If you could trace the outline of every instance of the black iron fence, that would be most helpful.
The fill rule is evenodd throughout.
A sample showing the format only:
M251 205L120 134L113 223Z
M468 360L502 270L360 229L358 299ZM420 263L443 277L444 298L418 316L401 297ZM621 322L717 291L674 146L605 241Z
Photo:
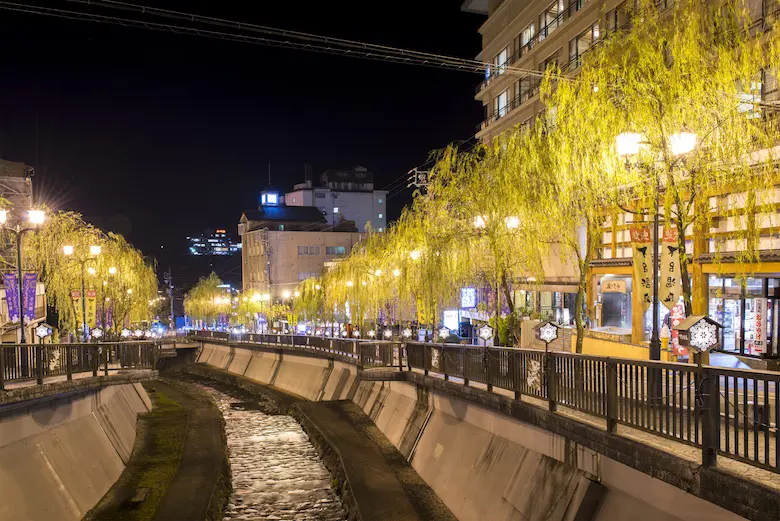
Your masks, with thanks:
M96 377L100 371L107 376L110 370L133 369L149 369L154 368L159 347L151 342L107 342L86 344L0 344L0 390L5 389L5 384L35 379L41 385L46 377L65 376L68 381L72 379L73 374L91 372Z
M741 370L707 366L701 368L688 364L614 358L527 349L487 348L469 345L374 341L283 335L231 334L207 331L194 333L199 337L267 344L303 351L328 353L364 367L396 367L441 375L446 380L459 379L465 386L475 382L511 392L517 400L527 397L545 401L550 411L565 407L603 420L608 431L615 432L620 424L700 448L704 465L712 465L719 454L779 473L780 466L777 430L780 413L780 372Z

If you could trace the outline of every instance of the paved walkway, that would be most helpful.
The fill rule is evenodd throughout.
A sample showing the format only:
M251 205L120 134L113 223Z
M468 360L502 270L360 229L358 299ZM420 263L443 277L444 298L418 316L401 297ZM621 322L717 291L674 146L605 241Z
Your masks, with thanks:
M341 455L345 472L363 521L456 521L456 519L402 456L378 430L358 406L348 401L333 402L300 402L296 405Z

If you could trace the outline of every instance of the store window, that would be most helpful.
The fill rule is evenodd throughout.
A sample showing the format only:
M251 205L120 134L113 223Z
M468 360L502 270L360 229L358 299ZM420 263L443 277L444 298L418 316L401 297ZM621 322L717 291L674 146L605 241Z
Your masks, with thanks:
M780 310L780 279L773 277L754 277L744 279L710 276L708 280L708 315L723 326L720 351L749 356L772 356L777 353L778 325L778 317Z
M631 293L632 289L632 280L630 276L605 275L597 278L598 289L596 307L597 327L613 330L619 330L623 333L630 333L632 325Z

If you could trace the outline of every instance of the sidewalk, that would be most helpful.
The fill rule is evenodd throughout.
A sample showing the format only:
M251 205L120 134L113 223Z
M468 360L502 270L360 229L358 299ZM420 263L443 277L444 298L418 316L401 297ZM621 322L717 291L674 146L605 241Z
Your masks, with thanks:
M294 406L303 418L299 418L307 433L313 427L324 438L330 449L337 452L362 521L456 521L456 519L430 488L411 467L402 456L378 430L358 406L348 401L333 402L300 402ZM309 433L316 445L317 433Z

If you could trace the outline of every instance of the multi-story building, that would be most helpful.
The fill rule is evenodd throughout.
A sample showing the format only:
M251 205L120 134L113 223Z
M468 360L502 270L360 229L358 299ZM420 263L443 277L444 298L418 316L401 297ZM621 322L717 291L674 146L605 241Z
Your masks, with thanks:
M321 275L326 264L344 257L349 254L361 237L353 221L342 220L334 225L328 222L319 208L312 206L288 206L281 204L266 204L270 201L280 201L276 194L263 192L265 203L255 211L243 212L237 228L242 239L242 274L244 291L256 291L269 294L275 299L282 298L286 292L293 292L301 281Z
M232 255L240 251L242 246L240 242L238 243L234 242L228 237L225 229L218 229L214 231L208 230L204 233L198 236L188 237L189 245L189 254L196 256L227 256Z
M372 173L362 166L357 166L352 169L331 169L324 172L319 179L319 184L313 181L310 171L307 169L304 182L295 185L293 190L285 195L284 202L289 206L312 206L321 210L327 222L333 225L343 220L354 221L358 230L363 231L369 222L373 230L383 232L387 225L387 191L374 189L374 178Z
M461 9L488 15L479 30L482 37L482 51L477 58L489 64L483 81L478 85L475 97L484 106L484 118L476 130L476 137L486 142L503 132L519 125L530 125L545 109L539 98L540 75L529 71L543 72L550 64L557 63L565 74L576 74L584 54L606 34L631 26L629 1L616 0L465 0ZM772 225L780 216L756 219L762 233L758 244L762 263L750 265L739 263L739 242L732 239L720 241L720 252L716 253L716 239L726 236L739 226L736 217L726 216L726 208L744 208L744 193L712 194L708 202L712 218L710 226L686 230L686 249L690 256L694 314L709 315L723 325L721 347L724 351L767 358L780 355L780 239ZM626 356L647 357L645 341L649 338L652 309L642 314L640 282L634 279L629 231L634 218L631 214L608 210L596 259L590 266L587 306L598 341L601 354L613 353ZM577 274L572 266L552 258L546 279L541 285L530 279L519 280L514 294L518 307L531 307L550 317L572 316ZM777 14L777 4L760 0L746 0L745 4L756 27L763 26ZM770 71L757 71L761 76L761 101L776 101L778 97L778 78ZM763 331L762 346L756 342L757 331ZM608 347L611 338L620 344L618 348ZM780 202L780 190L775 189L775 200ZM667 313L662 307L661 318Z

